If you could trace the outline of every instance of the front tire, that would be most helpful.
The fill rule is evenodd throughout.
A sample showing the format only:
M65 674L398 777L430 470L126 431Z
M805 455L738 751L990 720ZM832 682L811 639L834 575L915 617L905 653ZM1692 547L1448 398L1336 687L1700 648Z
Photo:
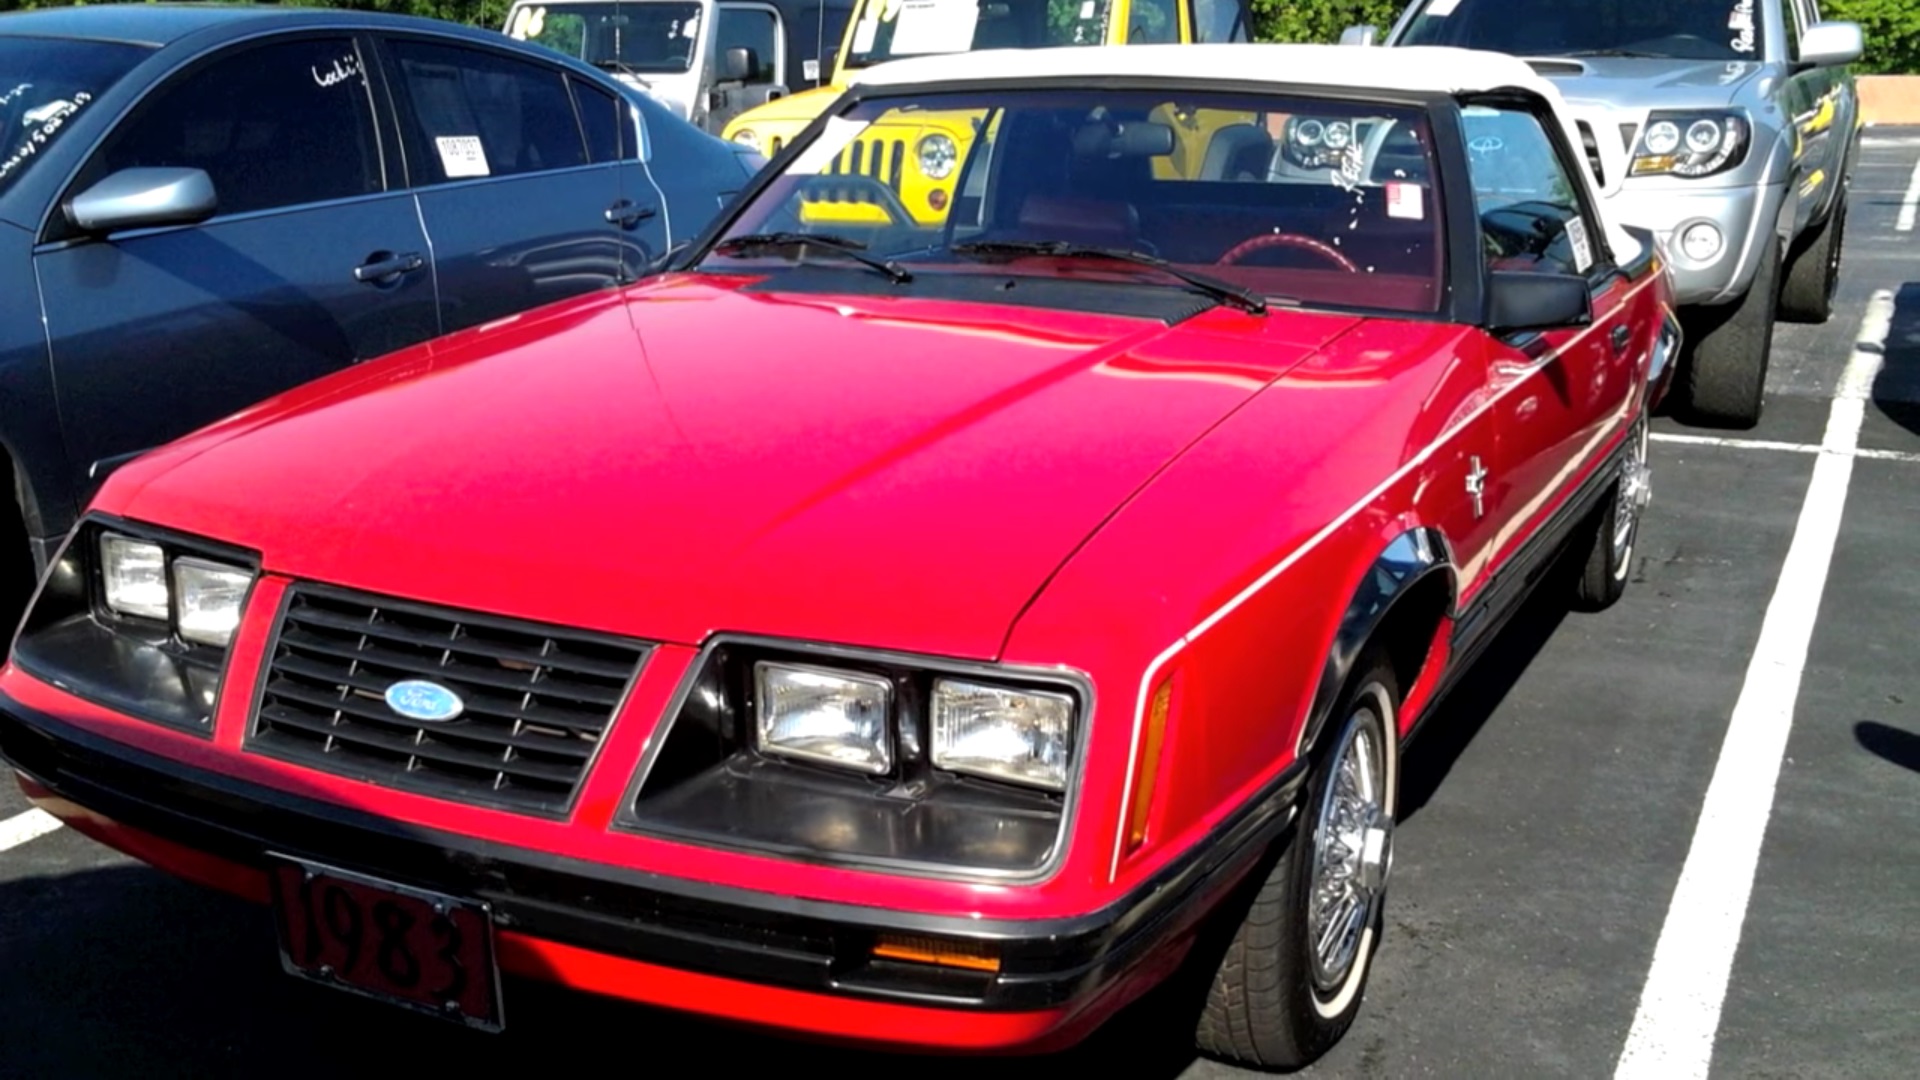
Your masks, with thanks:
M1696 313L1692 336L1696 343L1683 371L1686 411L1693 420L1713 426L1749 429L1758 423L1762 412L1764 390L1770 358L1780 280L1780 244L1777 236L1768 234L1753 281L1743 299L1725 308Z
M1826 323L1832 314L1842 255L1847 207L1846 192L1843 188L1828 216L1804 248L1793 258L1785 274L1779 306L1780 317L1789 321L1816 324Z
M1399 690L1392 666L1382 656L1365 664L1335 707L1324 751L1317 755L1302 814L1236 930L1214 973L1196 1031L1196 1044L1203 1052L1250 1067L1295 1069L1315 1061L1347 1031L1357 1014L1382 928L1386 880L1391 867L1393 818L1397 807Z

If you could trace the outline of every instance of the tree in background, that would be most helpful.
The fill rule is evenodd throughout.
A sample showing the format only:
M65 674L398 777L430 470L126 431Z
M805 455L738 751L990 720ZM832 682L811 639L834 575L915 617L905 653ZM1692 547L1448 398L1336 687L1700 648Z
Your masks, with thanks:
M1292 42L1335 42L1346 27L1369 24L1378 26L1383 37L1406 5L1396 0L1251 0L1254 36L1257 40Z
M1867 54L1859 69L1864 72L1901 73L1920 73L1920 0L1823 0L1821 7L1823 18L1856 21L1862 25L1866 36Z

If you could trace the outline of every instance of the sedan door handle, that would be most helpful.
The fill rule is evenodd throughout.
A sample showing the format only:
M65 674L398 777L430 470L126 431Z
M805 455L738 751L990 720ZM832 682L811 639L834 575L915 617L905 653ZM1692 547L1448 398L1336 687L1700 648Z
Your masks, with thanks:
M1631 331L1629 326L1625 324L1615 326L1611 334L1611 339L1615 353L1621 353L1625 351L1631 340Z
M425 260L418 252L395 255L376 253L368 262L354 269L353 274L356 281L377 285L388 279L418 270L425 265Z
M623 229L628 229L657 213L656 208L639 206L629 200L621 199L605 210L605 219Z

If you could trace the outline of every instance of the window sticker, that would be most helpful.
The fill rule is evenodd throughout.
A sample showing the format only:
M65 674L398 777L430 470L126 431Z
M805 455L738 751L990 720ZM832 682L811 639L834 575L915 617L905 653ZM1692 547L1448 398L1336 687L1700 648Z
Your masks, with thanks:
M787 174L796 176L817 175L834 162L849 143L871 124L867 121L850 120L843 117L834 117L829 120L820 136L799 155L787 169Z
M897 18L890 52L896 56L965 52L971 49L979 14L978 0L903 0Z
M491 175L480 139L476 136L439 136L435 141L445 174L449 179Z
M333 60L329 68L323 71L317 67L310 66L310 71L317 85L323 88L332 87L363 74L357 54L350 54Z
M1751 53L1755 50L1756 41L1753 0L1735 0L1728 22L1728 27L1735 32L1730 44L1736 52Z
M1093 19L1095 15L1096 4L1096 0L1084 0L1079 11L1079 19L1084 21Z
M1358 142L1350 142L1342 153L1338 163L1338 168L1329 175L1333 183L1348 191L1352 191L1359 187L1364 176L1365 154Z
M22 117L30 127L17 149L0 162L0 180L4 179L30 160L66 122L73 115L94 99L90 92L75 92L71 99L57 99L35 109L27 110Z
M1419 221L1424 219L1425 214L1424 199L1424 190L1419 184L1404 182L1390 182L1386 185L1387 193L1387 212L1390 218Z
M527 27L532 13L530 8L521 7L514 10L509 23L508 36L517 40L525 40L527 36Z
M1591 244L1584 221L1577 216L1567 221L1565 229L1572 248L1576 270L1581 273L1585 273L1593 266L1594 260Z
M1458 6L1460 0L1433 0L1426 10L1425 14L1433 17L1440 18L1451 15Z

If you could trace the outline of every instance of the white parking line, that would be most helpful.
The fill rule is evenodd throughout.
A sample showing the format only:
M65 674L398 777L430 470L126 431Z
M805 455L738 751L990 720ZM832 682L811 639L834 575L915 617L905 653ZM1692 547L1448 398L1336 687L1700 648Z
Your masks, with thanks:
M1920 215L1920 163L1917 163L1908 188L1903 200L1896 223L1896 232L1912 232L1916 223L1916 217Z
M0 822L0 852L4 852L59 829L62 825L58 819L37 808L32 809Z
M1727 986L1755 876L1811 636L1843 514L1862 420L1894 309L1892 292L1876 292L1832 405L1826 432L1796 528L1730 723L1615 1077L1665 1080L1707 1077Z
M1691 435L1674 433L1653 433L1649 438L1655 442L1728 448L1814 454L1831 451L1819 444L1814 444ZM1856 448L1845 452L1857 458L1913 463L1920 463L1920 453L1866 448Z

